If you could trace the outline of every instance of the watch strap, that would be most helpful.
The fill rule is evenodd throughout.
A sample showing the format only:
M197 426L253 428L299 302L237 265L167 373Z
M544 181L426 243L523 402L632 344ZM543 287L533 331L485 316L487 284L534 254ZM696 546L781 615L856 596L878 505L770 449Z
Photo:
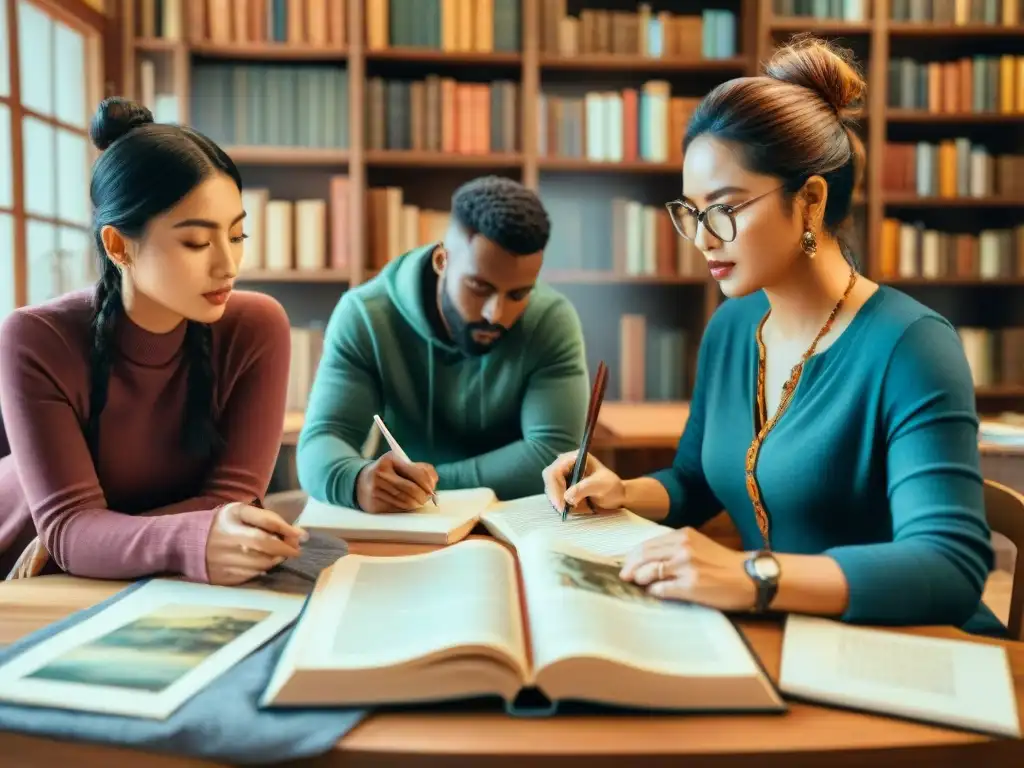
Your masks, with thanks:
M775 559L771 553L766 551L759 551L750 556L744 563L745 571L755 584L756 596L753 612L758 613L766 612L774 599L778 589L778 580L765 578L758 573L755 563L758 559L766 557Z

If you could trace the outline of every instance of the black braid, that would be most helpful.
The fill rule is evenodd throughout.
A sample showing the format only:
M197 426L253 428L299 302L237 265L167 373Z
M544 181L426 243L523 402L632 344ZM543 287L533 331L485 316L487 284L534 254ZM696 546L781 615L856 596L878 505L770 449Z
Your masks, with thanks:
M89 446L94 456L98 456L100 416L106 404L110 372L115 350L114 334L117 321L123 308L121 293L121 274L111 261L104 259L101 277L95 288L95 311L90 328L91 336L90 373L90 400L86 434Z
M185 337L185 346L189 367L184 433L185 445L189 452L202 458L208 458L223 449L223 439L217 430L213 415L214 386L215 382L211 360L212 332L210 326L189 320Z

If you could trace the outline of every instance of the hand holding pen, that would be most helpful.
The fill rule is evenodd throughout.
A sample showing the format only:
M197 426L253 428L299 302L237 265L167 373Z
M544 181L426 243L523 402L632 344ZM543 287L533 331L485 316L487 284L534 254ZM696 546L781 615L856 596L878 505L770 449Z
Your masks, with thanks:
M403 512L418 508L430 501L437 505L436 487L438 480L437 472L432 465L421 462L412 462L379 417L375 415L374 420L391 449L360 472L356 484L356 501L361 510L374 513Z

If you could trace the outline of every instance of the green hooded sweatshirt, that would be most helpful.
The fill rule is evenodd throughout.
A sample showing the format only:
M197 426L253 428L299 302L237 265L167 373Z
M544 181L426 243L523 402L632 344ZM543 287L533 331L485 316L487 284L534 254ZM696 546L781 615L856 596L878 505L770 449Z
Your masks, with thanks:
M524 314L487 355L469 357L434 332L424 308L422 278L434 244L406 253L388 265L376 278L345 293L331 315L297 450L299 483L312 497L327 503L355 508L355 482L359 471L371 461L360 455L377 413L412 461L433 463L439 477L438 490L488 487L502 500L543 492L542 470L560 453L578 448L584 430L589 387L582 328L576 311L567 298L543 283L537 283ZM374 458L390 449L381 438Z

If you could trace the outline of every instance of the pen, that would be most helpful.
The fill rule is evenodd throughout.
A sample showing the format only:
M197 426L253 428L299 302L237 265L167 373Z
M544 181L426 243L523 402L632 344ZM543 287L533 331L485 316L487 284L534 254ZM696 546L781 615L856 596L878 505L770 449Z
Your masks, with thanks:
M607 367L605 363L600 361L591 394L583 437L567 488L572 487L580 481L585 471L593 430L596 425L605 390L607 377ZM565 501L562 512L562 522L567 519L570 504Z
M401 460L407 463L413 463L405 452L397 442L383 422L379 415L374 414L373 419L380 430L391 449ZM435 506L440 507L435 493L431 491L430 496Z

